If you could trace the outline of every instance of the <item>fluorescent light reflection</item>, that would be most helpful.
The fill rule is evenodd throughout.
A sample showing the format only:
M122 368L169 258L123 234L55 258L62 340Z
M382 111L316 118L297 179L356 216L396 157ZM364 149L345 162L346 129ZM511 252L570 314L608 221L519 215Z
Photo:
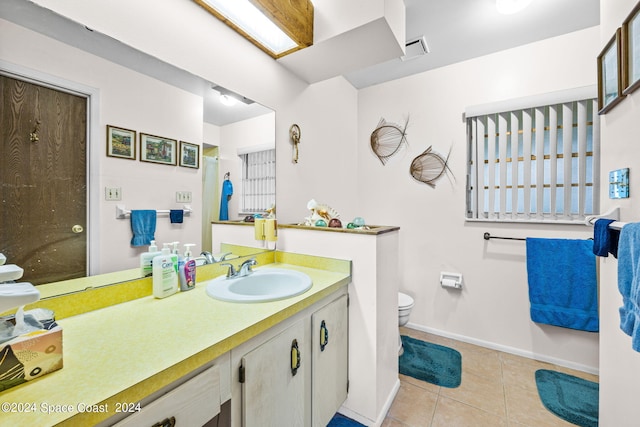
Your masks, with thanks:
M223 94L221 94L219 98L220 102L224 105L228 106L232 106L236 104L237 102L237 100L233 97L229 95Z
M204 0L206 3L235 24L250 36L274 53L279 54L295 48L298 44L289 37L275 24L269 19L257 8L247 0Z

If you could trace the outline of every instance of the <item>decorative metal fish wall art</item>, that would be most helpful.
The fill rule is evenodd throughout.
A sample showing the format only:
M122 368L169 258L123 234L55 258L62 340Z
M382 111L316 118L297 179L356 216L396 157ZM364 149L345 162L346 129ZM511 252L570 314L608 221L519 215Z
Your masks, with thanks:
M430 146L421 154L414 158L410 166L410 173L414 179L435 188L435 182L439 179L448 171L450 172L452 177L455 179L448 165L449 157L451 153L451 148L445 159L441 154L440 154L432 150L432 146Z
M371 134L370 140L372 150L384 166L386 161L395 154L397 153L403 144L407 144L406 131L409 119L406 119L404 126L394 123L388 122L383 118L381 118L376 128Z

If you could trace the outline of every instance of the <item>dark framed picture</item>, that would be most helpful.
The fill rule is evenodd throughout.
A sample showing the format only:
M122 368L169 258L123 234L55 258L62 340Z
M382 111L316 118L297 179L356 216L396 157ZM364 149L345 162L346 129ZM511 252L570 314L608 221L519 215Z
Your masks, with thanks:
M607 44L597 58L598 68L598 114L604 114L612 109L618 103L622 100L621 56L621 29L618 28L615 34Z
M140 160L146 162L150 162L171 165L176 165L177 155L177 140L143 133L140 133Z
M640 3L638 3L623 23L621 28L622 48L622 64L623 94L627 94L632 92L640 86Z
M127 159L136 160L136 131L113 126L107 124L107 156Z
M199 147L198 145L182 141L180 141L180 155L179 166L193 168L199 168Z

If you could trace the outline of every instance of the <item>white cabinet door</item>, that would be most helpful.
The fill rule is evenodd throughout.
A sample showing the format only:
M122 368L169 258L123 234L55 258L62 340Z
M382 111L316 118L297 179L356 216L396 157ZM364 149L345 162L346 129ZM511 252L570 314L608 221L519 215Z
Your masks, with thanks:
M312 351L313 355L312 374L312 414L313 426L326 426L347 397L348 367L348 318L347 295L343 295L312 314Z
M242 415L244 427L257 427L310 426L310 414L307 388L309 383L311 360L309 344L309 322L302 319L268 341L246 354L242 359L243 378L242 387ZM300 360L297 369L291 369L297 365L298 355ZM297 350L292 348L294 343L297 344Z

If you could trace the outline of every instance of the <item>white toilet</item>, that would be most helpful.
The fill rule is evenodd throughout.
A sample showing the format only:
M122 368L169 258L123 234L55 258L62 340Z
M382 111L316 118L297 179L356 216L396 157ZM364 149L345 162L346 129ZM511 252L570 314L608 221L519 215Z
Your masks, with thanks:
M399 326L403 326L408 323L411 311L414 305L414 301L412 297L406 294L399 292L398 295L398 320ZM399 334L399 355L401 355L403 351L401 338Z

